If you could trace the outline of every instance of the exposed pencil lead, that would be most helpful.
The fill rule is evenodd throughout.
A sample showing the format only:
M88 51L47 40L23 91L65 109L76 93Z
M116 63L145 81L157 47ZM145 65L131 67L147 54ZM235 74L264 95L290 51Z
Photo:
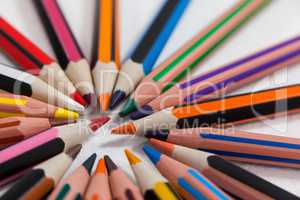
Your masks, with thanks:
M113 162L109 156L105 155L104 158L108 173L110 174L115 170L118 168L116 164Z
M75 159L80 152L82 148L82 146L83 145L80 144L76 145L68 150L67 153L71 158Z
M97 156L95 153L93 154L85 161L84 162L82 165L85 167L89 174L90 174L92 169Z

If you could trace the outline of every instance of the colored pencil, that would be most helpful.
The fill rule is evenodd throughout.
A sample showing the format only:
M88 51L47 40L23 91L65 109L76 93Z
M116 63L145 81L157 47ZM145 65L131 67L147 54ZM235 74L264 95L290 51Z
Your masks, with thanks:
M46 82L50 85L72 98L84 106L85 102L58 64L25 36L23 35L7 21L2 17L0 17L0 45L2 50L24 70L33 75L37 76Z
M50 200L78 200L83 199L83 196L90 179L92 169L97 155L94 153L86 160L74 171L66 179L62 180L54 190L49 196L47 199Z
M45 118L34 118L14 117L10 117L8 118L0 119L0 149L11 145L30 137L48 129L52 128L50 127L68 123L68 121L57 121Z
M159 152L155 149L148 145L144 145L143 149L146 154L153 163L164 177L168 179L182 196L186 199L193 200L208 199L223 200L227 200L232 199L214 184L195 169L191 167L177 161Z
M250 163L283 167L300 168L300 155L299 151L300 147L300 139L287 137L254 133L250 133L239 131L228 131L220 129L208 128L195 128L193 129L181 129L153 131L149 131L144 135L149 138L154 138L175 144L206 151L217 154L228 160Z
M22 95L30 97L46 102L50 104L55 105L72 110L80 112L84 112L84 107L80 104L75 101L57 90L43 81L39 78L30 74L13 68L7 65L0 63L0 80L1 78L0 86L0 90L19 95Z
M90 104L95 96L94 93L94 88L92 80L90 67L81 50L65 18L61 9L58 4L57 0L33 0L34 4L36 7L36 9L39 14L49 38L54 51L62 68L78 90L85 100L86 102Z
M126 148L125 153L133 171L138 182L141 190L144 196L145 200L178 200L182 199L170 184L167 179L166 179L158 172L153 170L147 163L143 161L134 154L128 150Z
M120 33L119 4L119 0L112 0L108 1L98 0L99 7L98 12L99 12L98 27L98 43L97 53L96 64L92 70L93 77L95 85L96 92L102 111L106 112L109 105L111 95L118 73L120 69Z
M96 170L91 178L89 185L85 194L85 198L83 199L90 200L110 200L112 199L109 185L108 178L107 170L105 165L105 161L104 159L100 159L97 166Z
M144 199L139 189L127 176L110 158L108 155L104 156L106 166L108 173L109 181L112 194L112 199L125 200L142 200Z
M299 199L292 194L282 189L246 170L220 157L210 153L199 151L185 147L153 139L151 139L150 143L154 148L178 161L190 166L198 170L224 190L242 199L250 199L248 200L257 199Z
M0 179L8 178L21 171L28 168L57 154L67 150L75 145L80 144L92 133L96 131L98 126L99 127L108 119L103 119L103 117L92 120L86 120L73 124L55 127L27 139L0 151Z
M1 200L22 199L33 199L37 200L45 198L49 192L51 192L58 183L71 164L74 159L75 159L81 148L81 145L79 145L74 147L67 152L63 152L46 161L45 161L38 165L28 172L15 183L8 191L4 193L4 195L0 197Z
M285 67L294 66L292 65L300 61L300 34L299 36L294 37L245 57L195 77L190 80L180 82L166 92L150 102L142 108L140 112L139 111L130 116L134 119L140 118L153 112L158 111L167 107L189 103L202 101L208 99L223 96L226 91L226 93L239 88L249 83L264 77L276 71Z
M205 101L198 103L172 107L162 110L144 118L134 121L128 123L112 129L112 132L121 134L124 133L130 134L141 133L148 130L166 129L179 128L178 129L208 126L228 126L233 124L237 124L249 122L257 120L263 120L289 113L300 112L300 84L294 85L249 93L225 97L226 98L214 99Z
M153 66L161 52L165 46L172 33L190 1L191 0L168 0L164 5L138 44L130 58L126 60L122 67L111 98L110 107L112 109L114 108L122 102L128 94L132 92L140 80L152 71Z
M224 42L237 30L269 1L258 0L260 1L248 1L240 0L209 25L198 33L197 35L187 42L160 65L155 68L152 72L143 79L134 92L131 97L125 105L120 113L121 116L126 115L149 102L167 90L186 75L189 72L193 69L200 66L200 63L205 59Z
M67 110L48 104L45 103L35 99L24 96L17 95L6 93L0 93L0 118L10 117L14 116L31 117L52 118L58 120L75 120L79 118L79 114L78 113Z

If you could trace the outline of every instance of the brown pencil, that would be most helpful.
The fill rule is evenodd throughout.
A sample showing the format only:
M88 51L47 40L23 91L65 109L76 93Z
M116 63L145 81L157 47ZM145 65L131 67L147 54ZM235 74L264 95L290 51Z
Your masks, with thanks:
M32 136L36 134L51 128L52 126L61 125L68 123L68 121L57 121L45 118L35 118L13 117L8 117L10 118L6 118L0 119L0 149L16 143L27 138Z
M110 185L113 199L124 200L143 200L143 197L139 189L125 174L121 169L117 167L115 163L111 160L109 156L104 156L105 161L108 172Z

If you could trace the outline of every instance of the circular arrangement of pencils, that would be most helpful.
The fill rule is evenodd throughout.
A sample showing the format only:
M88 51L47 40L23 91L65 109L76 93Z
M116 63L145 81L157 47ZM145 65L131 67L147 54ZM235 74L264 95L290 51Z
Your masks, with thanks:
M0 200L38 200L42 199L57 200L198 200L229 200L233 199L258 200L300 200L298 196L245 168L243 164L263 166L298 171L300 167L300 139L291 137L243 131L232 128L238 125L268 120L300 113L300 82L256 91L249 93L229 94L251 83L260 80L277 71L289 68L300 62L300 33L291 36L274 43L219 66L190 77L190 72L202 66L210 55L226 43L253 19L273 2L269 0L238 0L226 9L160 63L155 64L190 9L193 0L165 0L162 4L126 59L121 60L121 6L127 0L96 0L92 60L86 57L58 0L30 0L34 11L43 30L55 55L51 56L33 39L28 38L9 18L0 15L0 52L15 64L0 63ZM72 163L84 153L87 141L98 141L102 131L125 142L134 137L142 139L147 142L129 149L112 141L106 145L97 145L97 152L90 152L73 170ZM125 152L116 159L104 150L108 145ZM126 161L128 169L124 169L120 164L120 160Z

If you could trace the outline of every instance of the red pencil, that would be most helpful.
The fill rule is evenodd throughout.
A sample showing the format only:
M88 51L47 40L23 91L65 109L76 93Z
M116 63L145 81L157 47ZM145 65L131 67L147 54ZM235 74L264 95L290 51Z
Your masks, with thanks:
M51 58L37 46L27 38L15 28L6 20L2 17L0 17L0 26L1 30L0 35L0 46L2 50L24 70L32 74L37 76L49 84L65 94L69 96L81 104L85 105L85 102L69 79L65 74L61 67Z

